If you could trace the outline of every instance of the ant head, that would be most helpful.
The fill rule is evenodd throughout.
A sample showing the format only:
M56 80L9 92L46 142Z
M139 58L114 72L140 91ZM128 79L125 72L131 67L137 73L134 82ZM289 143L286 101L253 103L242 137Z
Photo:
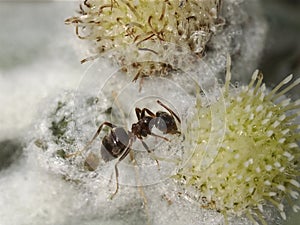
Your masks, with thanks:
M171 133L171 134L177 131L177 126L175 120L173 116L166 112L160 111L159 110L156 114L155 124L156 128L163 132L164 133Z

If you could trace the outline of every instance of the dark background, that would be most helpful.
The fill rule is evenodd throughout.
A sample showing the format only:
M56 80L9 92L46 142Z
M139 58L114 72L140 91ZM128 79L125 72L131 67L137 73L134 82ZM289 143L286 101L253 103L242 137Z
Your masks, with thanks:
M264 50L259 67L263 71L266 83L273 86L280 81L284 77L292 73L296 78L300 77L300 0L262 0L265 16L269 26L269 30L268 32ZM299 87L296 87L292 92L294 96L299 97Z

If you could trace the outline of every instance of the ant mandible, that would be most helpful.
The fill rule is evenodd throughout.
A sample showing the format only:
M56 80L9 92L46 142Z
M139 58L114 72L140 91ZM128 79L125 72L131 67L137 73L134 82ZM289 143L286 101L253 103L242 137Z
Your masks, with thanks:
M157 103L167 110L169 113L162 111L158 111L154 114L153 112L146 108L141 109L139 108L135 108L135 112L138 120L138 122L133 124L132 125L131 131L126 131L123 127L119 127L107 121L102 123L98 128L94 136L80 152L85 151L94 141L101 131L104 126L107 126L111 128L110 133L104 136L102 140L101 151L101 155L104 161L107 162L119 157L119 158L115 165L116 183L116 191L112 194L111 199L116 195L119 189L119 185L118 178L119 174L118 169L118 164L130 153L133 142L138 138L148 153L153 153L142 139L148 135L161 138L167 141L170 140L166 138L153 133L152 134L152 130L155 126L159 130L164 134L181 134L176 125L175 118L180 124L181 122L178 116L169 108L157 99ZM70 155L71 156L79 153L75 153ZM156 160L156 161L158 165L158 161Z

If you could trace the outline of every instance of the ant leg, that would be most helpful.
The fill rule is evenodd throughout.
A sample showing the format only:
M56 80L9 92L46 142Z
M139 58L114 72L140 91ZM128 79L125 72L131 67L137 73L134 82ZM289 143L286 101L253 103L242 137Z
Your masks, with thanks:
M67 155L66 158L73 157L71 156L76 156L80 154L85 151L86 151L87 148L93 143L96 138L100 133L103 127L103 126L107 126L111 128L117 127L116 126L109 122L103 122L98 128L94 136L93 137L86 145L83 149L74 153Z
M145 116L145 112L149 113L147 114L150 115L151 117L155 117L155 114L153 112L146 108L143 108L142 110L139 108L135 108L136 115L139 121L141 119Z
M119 181L118 179L119 175L118 168L118 164L128 155L131 150L132 142L134 140L130 139L130 141L126 148L125 149L123 153L116 163L115 166L116 182L116 189L114 193L110 196L110 199L114 199L113 198L117 193L119 189Z
M116 189L114 193L110 196L111 201L113 198L117 193L119 189L119 183L118 178L119 174L118 171L118 167L117 166L120 161L120 159L115 165L115 169L116 183Z
M154 117L156 117L154 113L150 110L146 108L143 108L142 111L142 117L146 116L145 115L145 112L147 112L149 116Z
M142 144L149 154L150 154L151 158L155 160L157 164L159 170L160 170L160 166L158 160L156 159L154 153L153 155L153 150L150 150L146 143L142 140L140 140Z
M166 141L170 142L171 141L167 138L153 133L152 133L149 135L163 139Z
M142 113L141 109L136 107L135 110L136 115L138 120L142 119L141 118L141 111Z
M176 118L179 123L181 123L181 121L179 117L174 113L176 112L174 112L168 107L164 104L158 100L157 101L158 105L159 104L167 110Z

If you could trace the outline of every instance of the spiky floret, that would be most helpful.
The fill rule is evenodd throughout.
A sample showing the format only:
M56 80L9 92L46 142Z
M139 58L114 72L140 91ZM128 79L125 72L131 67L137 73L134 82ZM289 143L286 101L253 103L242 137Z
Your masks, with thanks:
M300 114L300 100L293 101L283 95L300 83L300 78L288 85L292 79L292 75L288 76L271 91L267 91L265 86L262 82L263 75L256 70L249 85L235 88L230 88L230 72L227 73L226 81L222 90L224 97L224 106L218 102L214 103L207 108L197 104L196 115L189 135L192 140L196 138L196 148L189 165L179 171L179 176L185 185L194 187L197 191L197 196L202 196L210 202L213 207L225 213L246 214L253 220L252 214L256 212L254 217L258 218L265 224L263 217L264 204L270 203L278 209L282 218L286 218L284 203L291 203L294 211L298 211L299 207L293 204L292 199L298 199L300 186L298 181L300 148L297 143L299 139L299 127L295 120ZM207 144L213 132L220 132L212 129L212 120L219 121L223 118L212 118L212 111L218 111L226 105L224 137L222 143L219 147L218 151L208 167L203 167L202 162L207 155L206 150ZM283 88L284 84L288 87Z
M81 39L89 40L93 45L91 49L96 58L100 53L113 49L115 50L115 56L120 64L126 68L131 65L142 68L146 65L141 65L136 61L137 55L142 55L147 50L155 54L156 53L167 55L171 53L167 50L160 52L153 48L155 41L161 41L168 42L179 45L184 48L189 49L194 53L198 54L202 54L209 39L219 23L218 14L221 0L194 0L190 1L174 0L136 0L132 1L118 0L85 0L84 4L80 5L80 15L67 19L66 24L75 24L77 36ZM164 71L166 66L153 64L144 74ZM135 44L138 50L136 54L127 54L123 48L131 44ZM93 58L93 57L82 60L85 61ZM145 62L150 59L144 58Z

